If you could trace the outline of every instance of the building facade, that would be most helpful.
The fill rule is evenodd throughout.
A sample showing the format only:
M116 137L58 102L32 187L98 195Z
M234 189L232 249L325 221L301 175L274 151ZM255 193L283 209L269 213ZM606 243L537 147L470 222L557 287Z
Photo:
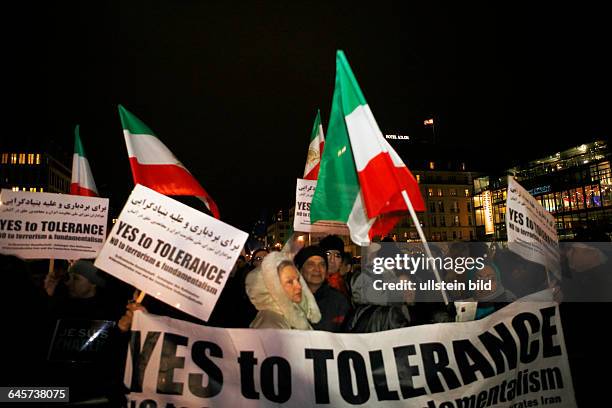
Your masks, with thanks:
M465 163L451 160L436 160L438 161L413 162L408 165L420 186L421 193L425 203L425 211L417 214L424 233L428 241L467 241L476 239L474 212L472 200L473 188L473 180L479 175L475 172L467 171ZM398 242L413 242L420 241L418 234L411 217L408 215L399 222L390 235Z
M41 152L23 152L11 151L13 152L0 152L0 187L17 191L45 192L56 193L68 193L70 190L71 170L52 156L47 153Z
M528 163L508 170L501 174L474 179L474 205L478 240L506 240L506 227L505 223L506 205L507 175L511 175L536 198L545 209L555 216L560 240L572 239L580 229L595 228L610 234L612 230L612 178L610 164L610 151L606 141L594 141Z

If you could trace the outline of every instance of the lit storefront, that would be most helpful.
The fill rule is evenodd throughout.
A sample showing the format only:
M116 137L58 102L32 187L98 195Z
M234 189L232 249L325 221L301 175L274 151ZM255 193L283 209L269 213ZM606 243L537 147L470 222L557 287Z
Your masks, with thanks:
M535 197L539 200L543 207L555 216L560 239L571 239L580 228L598 228L610 233L612 224L612 178L610 164L610 153L607 143L602 141L595 141L529 163L523 166L511 169L501 176L482 177L474 180L474 207L478 239L501 240L506 239L505 222L505 210L507 175L512 175ZM493 229L489 221L493 220Z

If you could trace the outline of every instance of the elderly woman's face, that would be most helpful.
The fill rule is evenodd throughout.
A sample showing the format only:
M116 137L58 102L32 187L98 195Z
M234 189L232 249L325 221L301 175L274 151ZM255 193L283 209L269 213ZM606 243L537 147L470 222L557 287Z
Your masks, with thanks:
M279 278L281 285L287 296L292 302L297 303L301 302L302 294L302 289L299 278L299 274L297 270L294 266L290 265L285 265L279 272Z

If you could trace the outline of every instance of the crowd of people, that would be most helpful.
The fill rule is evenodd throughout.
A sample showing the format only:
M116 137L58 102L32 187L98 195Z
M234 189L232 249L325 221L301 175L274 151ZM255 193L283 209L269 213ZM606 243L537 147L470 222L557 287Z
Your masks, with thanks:
M8 288L31 306L14 315L9 322L14 334L9 337L15 369L11 376L11 384L71 385L71 399L92 399L95 395L108 401L111 406L120 406L126 392L122 384L129 332L134 313L139 310L215 327L235 328L317 330L348 333L368 333L426 324L461 321L456 306L466 301L475 302L475 314L469 319L481 319L519 298L550 286L550 278L542 266L525 260L506 249L482 243L451 242L443 255L438 247L432 246L433 254L454 257L483 257L486 261L483 268L468 270L465 274L446 270L441 279L448 281L475 279L492 283L489 290L449 291L450 304L445 304L441 298L425 299L417 291L405 290L383 298L372 295L372 280L385 276L398 282L423 279L423 275L388 269L382 274L373 274L368 261L373 256L391 255L401 249L388 239L371 246L372 252L358 260L345 250L345 244L339 236L328 235L316 245L305 246L295 253L260 248L238 258L209 320L204 322L149 296L137 303L138 290L97 269L89 259L74 262L56 261L23 261L14 257L2 256L2 273L10 278ZM53 342L57 340L60 321L69 322L80 319L98 322L94 327L101 328L99 322L104 322L104 332L108 339L101 351L87 361L52 359ZM594 270L606 270L610 262L608 253L589 257L589 271L579 270L582 277ZM578 272L569 252L563 259L564 273Z

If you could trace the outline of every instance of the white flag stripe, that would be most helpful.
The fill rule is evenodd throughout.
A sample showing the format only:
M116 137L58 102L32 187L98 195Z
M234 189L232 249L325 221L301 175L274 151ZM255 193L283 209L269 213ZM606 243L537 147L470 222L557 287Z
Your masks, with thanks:
M347 221L352 241L361 246L366 245L370 243L369 232L376 219L377 218L368 218L366 212L361 189L355 200Z
M128 151L129 157L135 157L141 165L176 165L185 168L165 145L156 137L152 135L142 134L133 134L124 128L124 135Z
M91 171L87 158L80 156L76 153L73 154L73 156L71 183L77 183L79 186L87 189L97 193L97 189Z
M357 171L359 172L363 171L371 159L384 152L387 152L387 146L383 142L384 138L378 126L368 105L361 105L351 112L345 119L350 139L351 146L359 146L358 149L353 148L353 153Z

